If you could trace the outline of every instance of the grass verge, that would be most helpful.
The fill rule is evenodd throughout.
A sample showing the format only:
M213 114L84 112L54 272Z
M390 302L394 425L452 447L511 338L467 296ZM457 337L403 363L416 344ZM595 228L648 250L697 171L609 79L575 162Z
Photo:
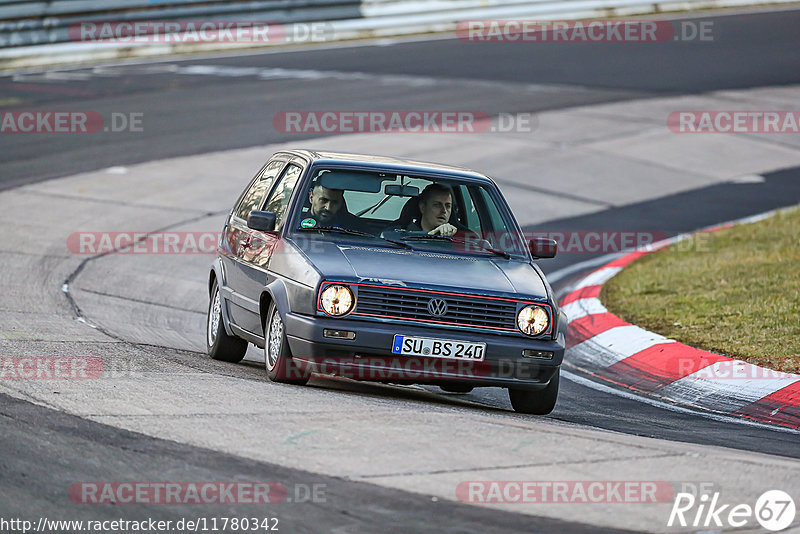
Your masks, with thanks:
M692 346L783 372L800 372L800 209L796 208L755 223L740 225L708 234L696 234L693 238L642 257L604 285L600 298L609 311L629 322Z

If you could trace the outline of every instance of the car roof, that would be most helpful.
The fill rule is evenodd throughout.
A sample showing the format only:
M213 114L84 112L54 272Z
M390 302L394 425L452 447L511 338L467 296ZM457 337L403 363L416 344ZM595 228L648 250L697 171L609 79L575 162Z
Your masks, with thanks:
M287 149L279 151L305 157L314 163L351 164L365 168L373 168L377 170L388 170L412 173L417 172L425 172L430 173L431 171L460 176L494 183L488 176L469 169L437 163L403 159L385 156L338 152L318 151L303 149Z

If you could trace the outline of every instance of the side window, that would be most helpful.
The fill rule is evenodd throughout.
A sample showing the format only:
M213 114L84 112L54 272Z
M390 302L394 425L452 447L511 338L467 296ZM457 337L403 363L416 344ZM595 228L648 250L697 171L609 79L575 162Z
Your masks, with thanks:
M250 211L257 210L262 201L274 182L277 175L285 163L284 161L274 161L266 167L259 178L253 183L244 196L235 211L234 215L246 221Z
M280 230L283 224L288 206L293 192L302 171L301 168L295 165L289 165L268 200L263 210L276 213L276 222L275 229Z

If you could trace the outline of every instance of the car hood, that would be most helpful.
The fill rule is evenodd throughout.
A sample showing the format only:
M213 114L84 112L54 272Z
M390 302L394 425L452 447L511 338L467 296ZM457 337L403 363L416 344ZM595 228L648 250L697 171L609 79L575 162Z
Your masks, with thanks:
M523 261L506 259L490 256L453 255L430 251L393 249L378 247L339 244L316 240L301 247L325 279L354 279L359 282L416 287L431 287L463 290L472 293L513 295L517 297L547 298L547 290L537 271L529 264Z

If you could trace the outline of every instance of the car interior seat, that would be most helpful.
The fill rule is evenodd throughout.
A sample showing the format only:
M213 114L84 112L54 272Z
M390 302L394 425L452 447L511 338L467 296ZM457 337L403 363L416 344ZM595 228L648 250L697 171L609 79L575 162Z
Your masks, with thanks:
M391 225L405 228L415 219L421 218L421 213L419 207L419 196L415 196L409 198L404 205L398 218Z
M406 228L412 221L421 217L421 212L419 208L419 196L415 196L408 199L401 210L399 217L390 224L393 226ZM458 206L454 203L449 222L458 228L465 228L458 215Z

